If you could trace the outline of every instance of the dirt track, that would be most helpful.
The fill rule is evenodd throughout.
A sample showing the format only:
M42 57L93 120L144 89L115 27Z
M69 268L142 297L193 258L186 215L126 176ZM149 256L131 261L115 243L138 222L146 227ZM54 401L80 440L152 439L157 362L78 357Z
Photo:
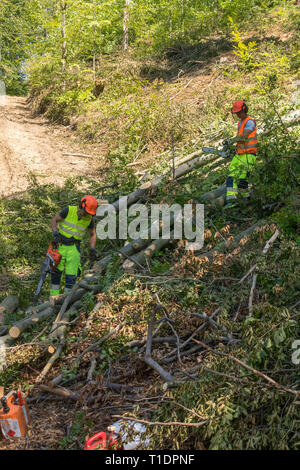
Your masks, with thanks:
M8 196L26 190L28 186L28 173L34 173L40 183L51 183L62 184L67 177L76 175L95 176L98 164L95 152L92 152L94 159L69 156L64 156L63 152L91 154L90 150L80 144L68 128L51 124L41 117L32 118L30 106L26 104L26 98L6 96L4 105L0 105L0 172L1 176L0 189L0 196Z

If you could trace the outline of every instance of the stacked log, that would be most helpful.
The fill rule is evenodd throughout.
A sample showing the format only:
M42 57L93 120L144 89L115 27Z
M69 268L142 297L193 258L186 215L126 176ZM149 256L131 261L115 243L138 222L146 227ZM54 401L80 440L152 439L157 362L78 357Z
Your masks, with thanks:
M19 304L19 300L17 296L11 295L10 295L3 300L0 305L0 325L4 323L5 319L5 316L10 314L14 312L17 308Z

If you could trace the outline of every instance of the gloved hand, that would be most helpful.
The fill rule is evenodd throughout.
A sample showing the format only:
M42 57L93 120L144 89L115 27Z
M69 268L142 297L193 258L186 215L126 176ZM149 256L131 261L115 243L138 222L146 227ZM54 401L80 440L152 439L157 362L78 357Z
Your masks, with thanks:
M91 262L94 262L97 258L97 253L95 248L91 248L90 250L90 254L89 258Z
M59 232L57 231L59 230L55 230L54 232L53 230L53 235L52 242L54 249L58 248L58 246L61 241L61 236Z
M234 142L234 138L227 138L229 139L226 139L221 143L225 146L231 146Z

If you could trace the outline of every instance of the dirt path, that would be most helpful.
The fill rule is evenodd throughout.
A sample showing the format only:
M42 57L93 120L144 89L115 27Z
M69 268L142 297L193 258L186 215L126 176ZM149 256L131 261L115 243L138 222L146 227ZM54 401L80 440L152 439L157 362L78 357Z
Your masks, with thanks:
M98 163L97 158L97 152L83 146L68 128L51 124L41 117L33 118L31 114L30 105L26 105L26 98L6 96L4 105L0 105L0 172L1 176L0 189L0 196L8 196L26 190L28 186L28 173L34 173L40 183L55 183L61 185L68 176L82 175L87 176L96 176ZM81 153L93 155L94 159L62 155L66 152L75 153Z

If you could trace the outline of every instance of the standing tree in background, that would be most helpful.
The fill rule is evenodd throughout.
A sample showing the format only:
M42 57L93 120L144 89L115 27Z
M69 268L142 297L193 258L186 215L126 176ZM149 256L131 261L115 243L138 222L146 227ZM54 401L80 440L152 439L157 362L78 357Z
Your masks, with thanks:
M11 94L15 94L19 95L25 93L24 76L22 68L24 60L26 57L26 46L30 41L32 37L32 26L26 16L26 3L22 0L1 0L0 5L0 49L1 57L0 74L6 85L7 92Z
M66 15L67 5L66 1L62 1L61 4L61 26L62 46L62 61L61 70L62 74L65 74L66 68L67 49L66 32Z
M124 16L123 21L123 49L125 52L128 48L129 42L129 21L130 9L132 1L133 0L125 0Z

